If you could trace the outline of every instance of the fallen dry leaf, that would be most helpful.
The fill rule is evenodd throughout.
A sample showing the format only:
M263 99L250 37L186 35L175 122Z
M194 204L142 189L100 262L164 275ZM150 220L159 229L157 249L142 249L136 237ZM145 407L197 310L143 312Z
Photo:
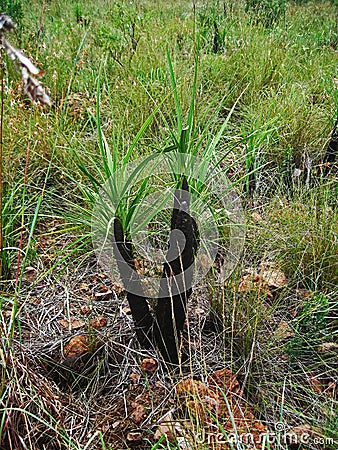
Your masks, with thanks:
M131 406L135 409L133 411L130 415L130 418L137 424L141 422L144 418L146 416L146 412L145 407L136 402L132 402Z
M90 348L88 341L87 336L83 335L77 335L72 338L65 346L63 351L66 358L73 358L77 356L79 356L89 351L89 346Z
M82 315L83 314L87 314L91 312L92 310L92 306L88 304L86 304L80 307Z
M113 291L117 294L120 294L124 292L125 291L124 287L122 283L113 283L112 286Z
M176 388L179 404L187 409L187 413L189 417L195 417L208 436L208 444L210 438L210 443L215 450L229 450L230 446L218 443L214 439L217 434L217 429L221 435L225 431L227 434L235 432L239 434L244 433L250 433L255 444L255 449L262 449L261 436L267 432L266 427L260 420L256 419L252 407L250 407L242 396L239 384L235 376L227 369L222 369L215 372L208 377L208 386L199 380L187 379L179 383ZM184 424L185 430L181 435L189 434L189 421ZM228 401L225 401L225 394Z
M142 440L142 433L140 432L129 432L127 435L127 441L131 442L140 441Z
M338 344L333 342L326 342L317 347L317 351L321 352L322 353L327 353L333 351L338 350Z
M225 368L223 369L217 370L212 373L213 374L208 377L208 381L209 385L216 385L221 388L233 392L231 393L236 393L240 392L240 388L236 376L232 374L232 373L229 369Z
M115 421L112 425L112 429L116 429L122 422L121 420L119 420Z
M255 212L254 211L251 215L251 216L255 221L260 222L264 222L263 218L262 217L259 213Z
M176 391L178 395L182 394L186 395L190 395L194 397L196 396L201 398L205 396L211 397L213 396L217 397L216 396L206 385L199 380L195 380L190 378L180 381L176 387Z
M304 424L302 424L295 427L294 427L288 431L288 435L294 435L298 437L299 438L303 439L307 436L311 436L315 433L314 432L310 425Z
M26 267L24 274L23 279L29 282L33 282L36 277L37 273L37 269L33 268L35 267L28 266L30 267Z
M78 329L84 326L85 324L85 322L81 320L75 319L76 318L72 319L71 320L71 327L74 329Z
M308 379L308 382L313 392L317 393L321 393L323 388L323 387L320 381L315 377L312 377Z
M281 288L287 285L287 281L285 274L280 270L278 269L265 269L267 270L263 270L260 274L263 280L267 283L269 287L277 288Z
M171 442L175 441L179 438L176 436L181 436L182 434L182 430L180 422L175 422L173 418L173 414L172 410L169 410L161 420L157 429L154 436L155 439L158 440L160 439L162 435L165 435L167 439Z
M68 320L64 319L60 319L59 321L58 319L58 323L63 327L69 329L71 326L70 322Z
M133 373L129 375L130 380L131 379L134 386L138 384L141 377L141 375L137 373Z
M334 381L330 381L327 386L324 392L325 392L325 394L331 398L335 398L335 394L337 390L337 383Z
M311 291L304 289L296 289L296 292L298 296L305 300L307 300L311 295L312 294Z
M164 434L169 442L174 442L175 440L175 431L172 423L161 423L157 429L154 435L154 438L157 442Z
M107 319L105 318L106 317L102 315L95 318L90 321L91 328L92 327L98 329L102 328L102 327L106 326L107 322Z
M150 373L154 373L156 371L157 367L157 362L152 358L144 358L142 362L141 367L142 371Z
M109 429L109 425L104 425L101 427L101 431L104 433L106 433Z
M144 275L147 269L143 260L134 258L135 267L136 271L141 275Z
M154 386L158 389L165 389L165 384L164 384L160 381L156 381ZM169 402L171 402L171 399L168 399Z
M79 290L82 292L90 292L90 289L88 284L83 282L83 284L82 282L79 286Z
M281 321L274 333L275 337L278 341L294 336L294 333L290 325L285 321Z
M70 321L63 319L58 320L58 323L63 327L70 330L74 329L78 329L84 326L85 324L86 323L81 320L79 320L75 318L71 318Z
M177 440L177 445L179 450L194 450L195 447L191 439L188 439L188 437L178 437Z
M257 275L248 274L241 277L240 282L238 286L237 291L243 293L252 292L256 292L260 295L265 295L272 299L273 297L272 293L270 292L269 287L265 280L261 277L263 276Z
M179 397L185 398L186 405L188 406L190 413L199 418L204 422L207 421L210 413L216 413L218 416L220 409L220 400L217 392L215 392L199 380L194 380L189 378L180 382L177 386L176 390Z
M113 292L110 290L108 290L104 292L98 292L94 294L96 300L106 300L110 299L113 295Z

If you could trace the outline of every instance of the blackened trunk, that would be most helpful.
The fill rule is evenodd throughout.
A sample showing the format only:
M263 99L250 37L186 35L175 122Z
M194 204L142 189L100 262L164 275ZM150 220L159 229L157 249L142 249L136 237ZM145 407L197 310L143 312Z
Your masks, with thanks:
M328 144L325 155L323 161L323 174L326 175L328 174L330 170L330 166L336 161L338 153L338 118L335 123L331 138Z
M169 246L164 265L162 277L160 283L160 288L158 301L156 309L156 321L157 325L156 334L156 341L164 359L168 362L174 364L179 364L179 350L181 343L181 336L185 322L187 301L192 291L192 287L194 264L194 257L197 250L198 242L198 234L197 225L194 219L189 215L189 208L190 204L188 186L185 177L183 181L182 191L176 190L171 222L171 231L169 241Z
M127 298L135 325L137 337L140 343L140 345L146 348L150 348L152 339L153 320L146 297L144 295L143 290L139 276L136 270L134 261L131 241L126 240L120 220L115 217L114 224L114 237L113 248L115 257L117 261L119 271L125 288L127 292Z

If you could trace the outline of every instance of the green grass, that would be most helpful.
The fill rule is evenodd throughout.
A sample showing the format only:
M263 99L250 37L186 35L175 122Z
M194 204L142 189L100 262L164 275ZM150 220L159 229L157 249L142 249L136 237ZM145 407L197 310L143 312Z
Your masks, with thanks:
M337 418L337 387L331 385L337 378L337 324L338 267L337 166L324 178L317 175L338 110L336 55L338 46L337 9L330 1L287 2L285 17L268 28L245 12L245 2L204 1L194 5L187 1L125 1L23 2L22 26L13 41L45 71L42 81L54 102L50 111L32 107L24 95L10 61L5 58L4 182L3 221L10 276L0 284L1 337L0 448L25 448L17 436L26 437L26 448L40 450L48 442L60 442L52 448L113 449L116 444L106 423L100 421L103 395L115 406L118 388L130 384L129 375L138 371L141 359L124 315L120 336L116 310L111 321L111 335L98 334L101 344L83 367L65 367L57 350L72 334L58 325L58 319L81 301L74 314L79 314L83 303L95 304L95 283L102 283L100 266L97 271L98 282L89 277L88 268L94 259L91 242L91 214L99 192L106 180L132 163L170 150L196 155L228 176L242 201L246 224L246 238L240 263L225 284L217 283L217 266L196 289L192 309L200 302L212 309L217 331L206 339L201 322L191 322L190 337L203 343L201 350L191 347L191 374L204 380L215 368L228 367L236 374L256 415L273 429L273 423L281 421L290 428L308 423L321 437L336 438ZM126 195L118 210L126 229L133 224L133 212L155 185L161 188L175 185L175 176L156 181L149 173L143 183L138 181L130 193L120 179L108 186L112 197L123 191ZM268 290L257 287L238 292L246 270L259 274L265 263L285 273L287 285ZM214 192L205 189L208 176L205 172L199 181L188 179L192 190L215 208L214 218L227 244L229 236L227 213ZM159 203L142 212L155 228L164 220L159 214ZM148 448L179 448L173 441L151 440L147 430ZM167 411L154 395L154 424ZM126 353L112 369L111 360L120 344ZM24 269L33 265L38 276L30 282ZM288 337L278 335L280 323L287 323ZM180 377L174 378L166 386L166 396ZM193 423L192 433L201 431L199 423ZM113 408L106 413L112 415L111 427L117 413ZM218 32L218 47L215 51L215 22ZM52 350L45 356L44 338ZM193 449L208 448L195 441ZM309 160L311 183L306 182ZM35 313L41 318L41 325L34 322ZM18 248L23 254L18 269ZM84 378L91 389L82 388ZM295 169L301 169L301 176L295 177ZM312 441L312 449L323 448ZM112 299L109 308L118 308ZM26 169L27 147L30 161ZM184 422L178 412L175 420ZM48 303L49 295L57 307Z

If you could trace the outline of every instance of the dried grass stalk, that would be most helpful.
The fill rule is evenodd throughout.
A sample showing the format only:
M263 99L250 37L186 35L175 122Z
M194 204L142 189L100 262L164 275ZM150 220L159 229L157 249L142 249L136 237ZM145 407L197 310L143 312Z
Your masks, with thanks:
M19 50L10 44L5 37L5 34L15 28L15 25L10 17L3 14L0 17L0 39L2 47L5 49L9 57L17 68L21 73L25 94L34 102L42 104L42 105L51 106L51 100L41 83L31 75L41 75L45 72L42 71L28 58Z

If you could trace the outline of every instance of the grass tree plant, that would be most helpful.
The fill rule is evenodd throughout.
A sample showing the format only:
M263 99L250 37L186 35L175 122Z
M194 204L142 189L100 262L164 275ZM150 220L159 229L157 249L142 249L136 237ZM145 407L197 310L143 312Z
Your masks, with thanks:
M110 149L101 124L100 100L105 68L103 63L98 74L96 98L96 113L92 120L96 122L100 160L90 161L83 159L78 149L72 148L79 167L91 185L79 186L88 201L88 209L81 207L75 219L87 224L93 222L94 243L98 233L102 237L96 249L100 259L105 252L110 259L113 247L117 262L118 268L125 286L139 341L144 347L155 341L166 362L177 364L179 360L180 336L185 321L187 300L191 293L192 282L185 278L178 282L177 276L190 270L188 277L192 278L194 259L197 250L199 230L194 217L194 212L189 212L189 195L197 196L209 206L217 200L217 189L222 190L216 179L222 166L222 160L216 156L218 147L222 144L226 128L239 99L235 103L220 127L216 130L216 114L206 110L199 118L198 106L198 55L196 50L195 68L192 83L191 100L188 112L184 112L181 105L173 63L168 50L167 61L176 114L174 118L166 118L163 110L167 97L156 106L127 149L121 149L118 140L114 138L114 148ZM153 230L150 224L157 221L164 204L172 202L172 214L167 217L167 229L172 230L160 283L154 321L149 309L147 298L135 268L134 258L138 258L133 247L133 234L144 226L152 236L161 233L157 224ZM162 118L170 135L163 137L164 144L151 153L134 161L133 154L140 145L144 134L156 115ZM225 243L229 237L229 216L213 211L211 215ZM156 186L169 194L145 207L145 198L154 194ZM185 235L185 246L180 244L173 234L176 228ZM232 224L237 227L239 243L243 234L243 223ZM169 286L174 281L182 286L187 283L186 287L175 293L174 286ZM170 257L177 246L181 249L176 257ZM167 174L157 174L159 164ZM209 179L214 180L215 187L210 190ZM133 292L128 292L128 283L132 285ZM225 190L231 191L230 183ZM215 108L222 109L222 104ZM136 217L141 218L137 223Z

